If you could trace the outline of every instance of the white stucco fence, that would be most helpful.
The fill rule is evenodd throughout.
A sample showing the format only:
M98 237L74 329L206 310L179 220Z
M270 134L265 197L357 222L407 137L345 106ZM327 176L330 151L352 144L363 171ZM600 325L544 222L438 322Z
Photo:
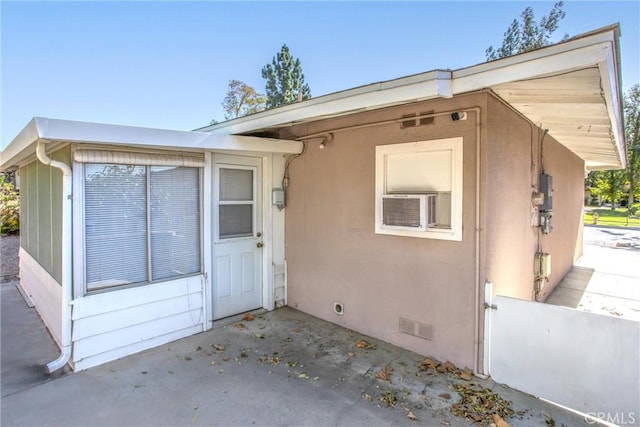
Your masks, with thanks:
M562 307L498 296L492 301L498 308L491 311L491 376L498 382L506 384L514 388L620 425L640 425L640 322L590 313Z

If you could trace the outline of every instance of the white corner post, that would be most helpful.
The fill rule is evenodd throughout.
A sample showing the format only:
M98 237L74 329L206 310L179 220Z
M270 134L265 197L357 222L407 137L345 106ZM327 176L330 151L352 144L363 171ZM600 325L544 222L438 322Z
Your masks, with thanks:
M70 358L72 345L71 334L72 329L71 320L72 286L72 175L72 169L66 164L62 162L54 160L47 156L45 149L46 143L40 139L37 143L36 154L38 160L44 164L61 170L63 175L62 186L62 259L63 263L62 268L62 292L61 305L62 315L61 342L62 346L60 355L56 360L49 362L46 366L48 373L53 373L66 365Z

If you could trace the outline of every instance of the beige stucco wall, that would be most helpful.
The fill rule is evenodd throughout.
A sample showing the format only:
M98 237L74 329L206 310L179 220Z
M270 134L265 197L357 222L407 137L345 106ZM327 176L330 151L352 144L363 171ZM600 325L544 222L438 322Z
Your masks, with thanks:
M437 117L433 125L403 129L396 123L338 131L324 150L318 149L319 139L309 141L306 152L291 164L286 221L286 252L288 268L288 304L316 316L426 355L450 360L460 366L473 366L475 331L475 288L476 112L470 112L468 120L454 122L447 116ZM487 92L445 99L294 126L281 130L280 137L294 138L367 123L401 118L403 114L450 111L480 107L481 126L480 173L480 266L479 283L489 280L494 283L494 293L526 299L533 299L533 259L538 243L538 230L531 225L531 185L537 186L539 130ZM379 235L374 234L375 180L375 147L379 145L446 138L463 136L463 238L461 242ZM548 135L544 142L544 168L554 179L554 232L540 237L541 250L552 254L552 274L540 298L545 298L569 269L582 248L581 227L583 162ZM433 339L427 340L398 332L400 316L433 325ZM334 301L344 303L344 316L333 312ZM480 317L480 347L478 357L482 358L482 321Z
M531 226L532 220L531 192L537 188L540 169L540 143L543 133L536 127L531 127L529 122L516 114L494 97L489 96L487 106L487 133L486 196L484 257L485 277L494 284L494 294L509 296L530 300L534 298L534 279L533 268L534 256L539 244L541 251L551 253L552 273L538 299L544 300L572 266L575 258L581 254L582 242L582 230L581 221L583 201L584 162L548 135L544 137L542 162L545 172L553 177L553 231L549 234L538 233L538 229Z
M318 148L319 140L310 140L306 153L292 163L286 215L286 250L288 269L288 304L311 314L423 354L450 360L460 366L473 367L474 328L474 257L475 155L475 121L472 114L468 120L454 122L447 116L435 118L435 124L402 130L398 123L337 132L333 140L323 151ZM380 235L374 234L375 182L375 146L379 145L455 137L463 137L463 225L463 242ZM417 105L294 127L286 136L300 136L367 122L401 118L402 114L417 113L432 110L437 112L471 107L485 103L485 95L479 94ZM400 316L433 325L433 340L428 340L398 332ZM333 313L334 301L344 303L344 316Z

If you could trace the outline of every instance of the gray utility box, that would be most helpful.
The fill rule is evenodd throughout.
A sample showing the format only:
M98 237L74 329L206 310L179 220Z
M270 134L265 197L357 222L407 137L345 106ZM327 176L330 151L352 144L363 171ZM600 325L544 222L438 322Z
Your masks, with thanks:
M543 203L539 207L539 211L552 211L553 185L552 176L545 173L540 173L539 191L544 194L544 199Z

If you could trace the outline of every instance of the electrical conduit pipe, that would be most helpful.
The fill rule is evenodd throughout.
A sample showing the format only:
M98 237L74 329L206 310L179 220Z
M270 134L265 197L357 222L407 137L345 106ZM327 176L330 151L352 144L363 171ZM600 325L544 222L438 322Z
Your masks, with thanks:
M63 260L61 285L62 289L61 307L62 313L61 346L61 354L56 360L49 362L46 366L48 373L53 373L66 365L70 358L72 345L71 336L71 327L72 279L72 171L69 165L62 162L54 160L47 156L45 150L46 142L38 140L36 148L36 155L39 161L44 164L61 170L63 175L62 186L63 184L62 192L63 196L62 205L62 260Z

